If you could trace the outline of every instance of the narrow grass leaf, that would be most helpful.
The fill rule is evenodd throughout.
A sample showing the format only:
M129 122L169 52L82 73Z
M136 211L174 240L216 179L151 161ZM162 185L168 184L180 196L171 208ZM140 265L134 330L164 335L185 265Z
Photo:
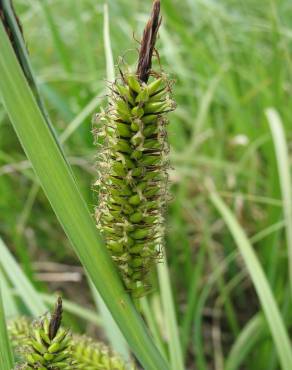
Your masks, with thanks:
M60 142L62 143L66 142L69 138L89 116L90 115L96 110L101 101L99 100L99 95L97 95L92 98L88 103L76 116L67 126L65 130L62 133L59 138ZM104 96L105 92L101 92L100 96Z
M110 33L109 16L108 4L104 4L104 27L103 31L104 43L105 52L106 62L107 77L109 81L113 82L115 78L115 73L113 55L111 45Z
M142 311L148 326L151 332L157 347L160 351L164 358L167 359L166 346L164 342L163 341L163 337L160 332L158 323L157 322L155 318L155 313L148 301L149 297L142 297L140 300L139 304L141 305L141 309Z
M83 2L79 1L75 1L73 4L76 26L75 26L78 31L79 40L79 44L81 48L80 53L81 58L86 62L88 71L95 75L97 74L97 67L95 61L96 61L95 54L95 50L90 42L88 42L89 37L88 26L87 22L84 18L84 6Z
M269 124L272 135L276 156L277 160L277 164L282 195L283 213L284 213L285 223L286 237L288 249L288 261L289 265L290 287L292 293L292 182L290 173L289 158L288 147L287 142L285 138L285 134L282 121L277 111L272 108L270 108L265 111Z
M0 289L2 292L2 296L5 314L6 318L13 318L17 316L18 316L19 312L16 303L14 299L10 288L7 281L0 264Z
M47 309L46 305L44 305L38 294L35 290L32 285L19 266L10 252L8 248L0 237L0 256L1 254L0 264L2 268L13 285L18 292L21 298L33 316L37 317L43 314Z
M224 74L228 68L228 65L223 65L216 74L211 80L208 87L206 92L202 97L199 106L198 113L193 131L190 143L188 147L189 152L196 149L197 145L197 139L202 131L208 116L209 110L218 86Z
M130 355L128 346L120 330L117 325L113 319L111 314L100 295L93 284L90 281L90 287L92 292L93 298L99 313L101 320L102 327L109 342L114 351L120 355L126 360L130 360Z
M190 338L190 333L191 333L194 316L195 309L197 304L199 288L200 277L202 276L202 270L205 264L205 257L206 251L205 244L203 244L200 249L199 253L197 257L196 266L194 266L193 273L189 290L187 304L185 313L182 319L182 328L181 333L183 349L184 356L186 356L188 346Z
M257 314L250 319L246 325L242 330L240 334L232 346L227 358L224 370L235 370L239 369L243 361L261 338L266 327L266 323L264 318L261 314Z
M59 54L59 58L63 65L65 71L69 73L70 72L72 72L72 66L71 59L68 52L67 47L61 36L59 29L54 18L53 14L51 10L51 3L48 2L48 0L46 0L39 2L39 3L43 11L45 19L46 20L55 46L54 50Z
M199 296L194 315L194 326L196 329L194 332L194 342L196 357L196 362L198 369L203 370L208 370L208 365L205 353L203 339L204 332L203 331L203 312L210 294L214 286L217 282L219 278L235 258L237 254L234 252L232 252L222 260L213 272L209 276Z
M270 330L279 358L283 370L291 370L292 358L292 349L288 334L287 332L277 304L270 287L264 272L252 247L244 231L231 211L217 193L212 191L210 194L210 199L221 215L226 223L230 231L243 258L258 296Z
M8 336L6 325L5 316L2 298L1 289L1 285L0 288L0 362L1 370L11 370L13 367L13 357L11 348Z
M158 271L159 283L162 301L165 320L165 325L167 329L167 333L169 345L169 349L171 366L172 370L184 370L184 366L183 355L180 341L179 332L176 316L175 308L172 294L171 290L171 286L166 256L164 256L163 263L159 263L157 267Z

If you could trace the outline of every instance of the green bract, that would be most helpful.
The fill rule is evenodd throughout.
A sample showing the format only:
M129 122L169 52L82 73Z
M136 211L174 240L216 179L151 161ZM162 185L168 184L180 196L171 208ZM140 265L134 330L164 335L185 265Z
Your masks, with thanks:
M96 210L97 223L106 240L107 246L122 275L126 287L131 293L133 297L138 297L146 293L150 289L149 276L150 269L159 258L163 239L163 212L167 196L167 189L168 145L166 128L168 121L166 117L166 113L173 110L175 105L170 96L170 90L166 77L153 77L149 83L140 82L134 73L121 74L121 79L112 85L108 109L100 114L98 118L97 141L101 146L99 154L99 177L97 183L99 190L99 204Z

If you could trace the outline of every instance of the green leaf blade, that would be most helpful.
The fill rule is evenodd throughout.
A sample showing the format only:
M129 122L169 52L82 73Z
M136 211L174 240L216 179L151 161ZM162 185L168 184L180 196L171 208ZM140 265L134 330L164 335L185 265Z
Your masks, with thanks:
M13 366L13 357L11 348L8 336L6 325L4 309L2 299L1 288L0 290L0 360L1 370L11 370Z
M279 358L283 370L287 370L291 369L292 359L292 349L288 334L286 329L277 304L263 270L253 249L244 231L228 207L216 192L211 192L210 197L212 202L222 216L230 231L243 258L252 281L254 285L269 327Z
M268 120L273 140L276 157L279 176L279 180L281 188L283 209L285 224L286 237L288 250L288 264L290 280L290 288L292 293L292 184L290 172L289 159L288 146L285 138L285 134L282 121L277 111L273 108L269 108L265 111Z

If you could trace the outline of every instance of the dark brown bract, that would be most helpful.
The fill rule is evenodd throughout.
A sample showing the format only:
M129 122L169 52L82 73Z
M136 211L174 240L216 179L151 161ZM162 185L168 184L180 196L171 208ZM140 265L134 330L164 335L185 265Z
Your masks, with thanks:
M140 81L146 83L149 78L152 65L152 58L155 46L158 31L161 24L162 19L160 16L160 0L155 0L153 7L151 16L144 30L140 48L138 64L137 71L137 75Z

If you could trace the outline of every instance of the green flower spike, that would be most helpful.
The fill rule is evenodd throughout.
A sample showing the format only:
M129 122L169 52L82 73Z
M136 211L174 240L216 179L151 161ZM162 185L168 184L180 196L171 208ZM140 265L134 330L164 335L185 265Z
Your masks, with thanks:
M36 369L37 370L63 370L76 369L72 362L71 349L71 336L68 331L60 327L62 318L62 301L59 297L54 311L50 317L45 316L43 320L37 322L32 325L30 329L30 335L27 341L27 345L22 347L23 356L27 363L20 368L26 370Z
M99 154L99 177L96 183L99 187L99 205L96 210L97 224L105 238L107 246L111 253L113 259L117 264L125 285L135 299L147 293L150 289L149 274L154 264L160 257L164 231L163 226L164 221L163 216L167 195L168 144L166 127L168 122L165 114L175 109L175 105L170 96L170 86L166 76L151 72L152 58L158 30L161 23L160 12L160 1L155 1L150 19L145 28L140 49L138 65L136 73L125 71L120 71L120 77L111 87L111 92L108 109L98 116L97 142L101 147Z
M108 347L100 343L95 342L91 339L87 337L81 337L75 336L73 340L72 351L74 358L78 364L78 369L83 370L134 370L134 367L131 365L126 365L124 361L118 356L113 354Z
M27 339L29 335L30 331L30 320L25 317L21 317L17 319L9 322L8 327L9 334L13 347L16 348L27 344Z
M112 352L110 348L101 343L93 341L91 338L75 335L69 336L66 330L59 328L56 333L53 340L48 343L49 333L56 330L60 324L57 318L60 317L60 308L56 309L49 322L48 320L35 323L26 318L19 318L10 322L8 328L10 337L15 351L19 356L17 356L17 364L14 370L48 369L55 370L69 369L90 370L132 370L136 369L133 363L127 363L120 357ZM53 359L51 355L55 355Z

